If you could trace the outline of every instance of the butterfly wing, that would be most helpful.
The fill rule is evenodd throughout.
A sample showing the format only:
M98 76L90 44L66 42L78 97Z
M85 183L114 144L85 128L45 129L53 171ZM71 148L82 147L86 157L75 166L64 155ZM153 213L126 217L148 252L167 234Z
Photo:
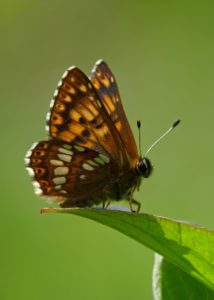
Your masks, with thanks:
M84 73L75 67L70 67L64 74L54 95L54 98L51 103L51 110L47 117L47 127L50 137L54 139L69 143L74 144L90 149L108 156L112 158L118 166L129 166L128 156L121 139L105 108L105 107L92 83Z
M77 207L90 205L91 196L92 197L99 195L99 203L102 198L102 191L109 177L109 171L111 166L110 159L108 156L100 154L90 149L75 145L72 145L61 141L53 140L48 141L41 141L33 145L26 155L26 166L32 178L36 194L61 202L61 206L79 206Z
M107 64L101 60L97 62L92 71L91 80L110 117L113 123L120 134L128 153L132 160L134 162L139 159L137 148L134 137L127 119L122 105L121 99L118 88L115 78Z
M132 169L132 161L124 143L128 138L121 139L121 133L127 134L125 128L120 131L116 124L107 110L108 106L100 97L92 82L77 67L72 67L65 72L51 102L51 109L47 116L47 129L50 137L50 141L42 141L32 147L26 156L26 166L33 178L36 193L54 199L58 199L63 207L86 206L105 200L106 196L115 194L111 190L112 185L120 178L126 178L127 172ZM121 116L122 107L117 106L118 115L121 119ZM121 125L125 122L122 120Z

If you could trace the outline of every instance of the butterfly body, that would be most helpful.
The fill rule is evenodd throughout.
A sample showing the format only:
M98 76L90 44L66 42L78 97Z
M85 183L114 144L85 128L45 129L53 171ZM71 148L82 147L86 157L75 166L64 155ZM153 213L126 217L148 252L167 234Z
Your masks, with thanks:
M133 191L140 185L141 179L149 177L152 170L151 164L147 158L141 158L138 153L135 141L124 111L122 105L117 85L114 76L105 62L99 60L94 68L90 79L76 67L69 68L64 74L51 102L51 109L47 116L47 130L49 134L49 140L40 142L33 145L26 155L26 166L33 179L33 183L37 194L60 202L61 207L87 207L111 200L129 199L131 205Z

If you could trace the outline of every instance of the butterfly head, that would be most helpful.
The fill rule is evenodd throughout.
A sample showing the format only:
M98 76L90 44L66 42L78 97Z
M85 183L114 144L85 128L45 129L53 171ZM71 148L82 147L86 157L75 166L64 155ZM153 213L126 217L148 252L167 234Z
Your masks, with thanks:
M136 170L138 175L142 175L144 178L148 178L151 174L153 170L153 167L149 159L145 157L142 158L141 157L136 166Z

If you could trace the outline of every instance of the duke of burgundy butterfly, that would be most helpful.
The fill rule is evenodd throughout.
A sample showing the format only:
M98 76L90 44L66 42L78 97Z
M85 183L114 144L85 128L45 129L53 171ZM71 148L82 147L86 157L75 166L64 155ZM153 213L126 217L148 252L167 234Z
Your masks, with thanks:
M137 205L137 211L140 211L140 203L132 198L134 190L140 186L142 179L147 178L151 175L153 169L150 161L147 156L151 149L167 134L180 123L179 119L151 146L143 157L138 152L135 140L124 111L115 78L107 64L100 59L94 66L90 79L80 70L76 67L72 67L67 70L59 83L50 106L50 111L47 115L47 131L49 135L49 139L34 144L27 153L25 158L26 166L32 179L36 194L58 201L61 207L88 207L102 203L105 209L112 200L128 199L131 210L134 211L133 204ZM139 136L140 145L140 123L138 120Z

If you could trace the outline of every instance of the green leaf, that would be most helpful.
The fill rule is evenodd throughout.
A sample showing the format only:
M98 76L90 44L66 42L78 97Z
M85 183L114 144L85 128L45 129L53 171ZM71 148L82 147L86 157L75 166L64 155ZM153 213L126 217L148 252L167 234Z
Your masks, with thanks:
M169 261L191 276L198 280L209 288L214 290L214 232L201 227L192 225L185 222L177 221L163 217L156 216L143 213L136 214L117 210L90 209L84 208L86 209L43 209L42 212L67 213L77 215L94 220L113 228L134 239L165 257Z
M214 299L214 292L198 281L184 272L168 261L163 257L157 254L155 256L155 260L153 272L153 288L154 300L188 300L192 299L197 300L210 300Z

